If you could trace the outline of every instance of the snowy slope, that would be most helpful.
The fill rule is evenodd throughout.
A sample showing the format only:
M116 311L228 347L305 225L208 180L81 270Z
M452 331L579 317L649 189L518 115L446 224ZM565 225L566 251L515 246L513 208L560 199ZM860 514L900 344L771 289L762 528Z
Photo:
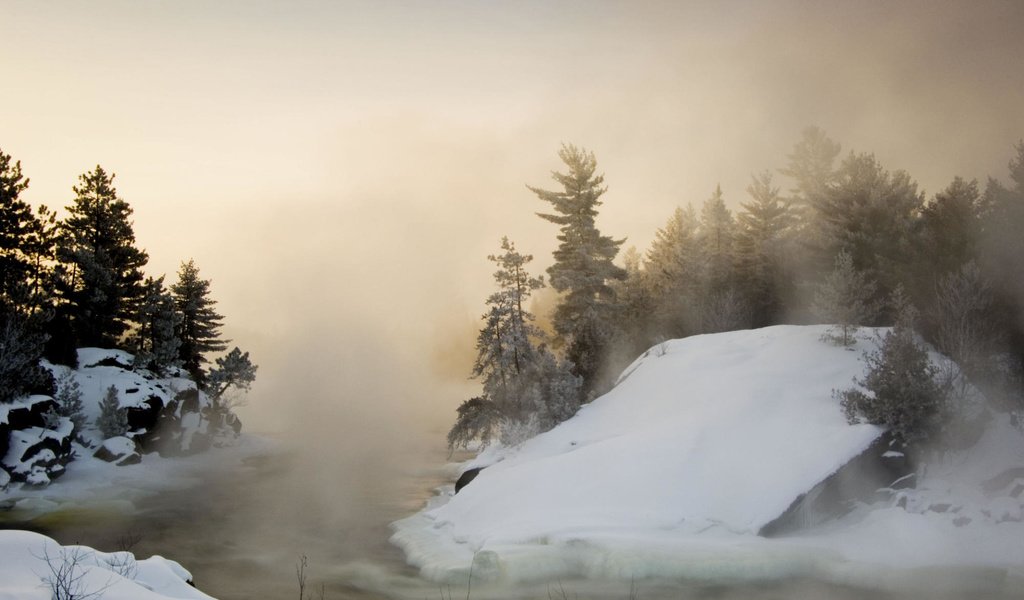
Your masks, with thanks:
M0 600L47 600L53 597L50 582L66 582L60 587L61 597L98 598L105 600L211 600L211 597L197 590L188 583L191 578L188 572L176 562L157 556L139 561L129 552L104 553L85 546L62 546L50 538L29 531L0 531Z
M831 391L851 387L853 377L863 375L862 354L878 343L874 330L862 330L855 349L839 348L819 341L825 327L780 326L673 340L651 350L627 369L617 388L583 408L577 416L515 449L482 453L476 464L493 463L456 496L440 495L421 513L396 523L393 540L424 575L437 580L459 581L473 564L473 578L510 581L541 580L567 576L741 578L811 574L842 579L857 571L846 560L876 556L899 562L901 548L878 554L853 531L801 539L769 540L755 536L759 528L781 514L797 498L868 447L882 432L877 426L848 425ZM873 522L900 530L910 513L901 508L895 523L883 515ZM1024 565L1024 549L1004 556L1004 562ZM878 573L879 565L873 564L862 573ZM942 522L959 531L948 514ZM902 528L919 533L919 525Z

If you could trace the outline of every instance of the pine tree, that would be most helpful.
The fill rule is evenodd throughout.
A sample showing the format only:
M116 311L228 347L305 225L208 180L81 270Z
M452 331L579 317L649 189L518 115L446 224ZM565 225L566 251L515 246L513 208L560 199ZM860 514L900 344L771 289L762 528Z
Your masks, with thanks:
M178 280L171 288L180 321L177 328L177 337L180 341L178 356L184 367L201 386L205 383L205 374L202 365L208 361L206 354L226 350L228 341L220 338L223 317L214 310L215 301L210 298L210 281L200 278L198 269L190 259L187 263L183 263L178 273Z
M258 367L251 362L248 351L244 353L236 346L226 355L216 359L215 366L210 371L205 391L207 392L214 404L219 406L224 393L232 387L242 391L248 391L255 380Z
M449 434L449 446L453 448L477 438L486 445L495 434L505 443L513 444L551 427L575 413L579 405L580 379L570 372L571 365L554 357L543 344L543 333L533 325L534 316L524 308L532 292L544 286L542 279L529 274L526 268L533 256L520 254L507 238L502 238L502 254L487 257L499 267L494 276L498 290L488 297L484 323L477 337L477 354L472 373L483 385L484 395L466 402L458 409L458 419Z
M58 415L70 418L77 432L82 433L86 420L81 389L73 373L69 370L59 377L56 384L57 389L54 398L58 405Z
M177 336L177 329L181 321L181 316L176 309L174 298L164 286L164 276L157 278L148 277L143 284L144 294L135 319L138 326L129 340L130 347L135 354L135 365L147 368L160 375L164 374L168 368L175 366L179 359L180 340Z
M853 335L861 325L872 318L877 313L876 305L872 300L875 294L875 284L854 267L852 256L845 252L841 252L836 256L834 269L817 289L814 298L814 307L817 315L836 325L824 339L846 347L853 343Z
M653 311L655 328L662 338L684 337L696 332L698 328L698 305L701 283L701 257L697 239L699 224L696 212L691 204L685 209L678 207L665 226L657 231L644 265L654 306Z
M20 194L28 188L29 180L23 176L19 160L12 163L12 157L0 151L0 311L14 311L27 315L31 288L30 282L32 263L25 247L26 241L39 234L42 228L41 224L33 213L29 205L20 199Z
M778 170L793 180L794 186L791 190L790 202L796 216L802 225L810 225L813 220L812 206L823 198L827 191L836 181L837 176L835 162L841 152L841 145L830 139L824 131L814 125L803 130L800 141L796 143L792 152L788 157L787 167Z
M886 427L896 442L906 445L924 441L940 428L947 413L947 394L935 379L937 368L930 363L927 351L918 344L911 329L899 325L887 333L878 349L865 355L868 371L864 379L854 381L868 392L855 388L836 393L850 424L861 420Z
M737 235L735 248L738 277L745 295L751 299L755 326L763 326L776 323L781 314L785 288L789 287L784 270L790 238L789 233L794 221L790 205L781 198L778 188L773 186L771 172L765 172L753 178L747 189L752 201L740 204L743 210L738 215L739 230Z
M60 259L69 269L59 287L63 297L70 307L70 319L80 345L115 347L127 329L142 295L143 267L148 260L147 254L135 247L133 224L129 219L133 211L127 203L119 197L113 185L114 175L109 175L98 165L95 170L79 176L79 185L73 187L76 197L67 210L70 216L63 222Z
M583 378L586 391L591 393L598 385L597 379L611 333L608 321L615 297L609 282L624 278L625 272L613 262L623 241L601 235L595 224L600 198L605 192L603 175L596 175L596 159L592 153L571 145L563 145L558 155L568 168L568 173L552 172L552 178L563 188L555 192L528 186L540 199L551 204L555 213L537 213L541 218L560 226L559 245L553 254L555 262L548 270L551 286L562 294L552 319L559 344L566 347L566 356L575 366L575 373Z
M97 420L96 425L104 439L122 436L128 431L127 410L121 407L116 386L110 386L106 391L105 395L100 405L100 414Z
M875 301L880 304L893 291L898 283L907 279L906 257L912 256L914 243L912 235L915 216L923 204L923 199L917 188L917 184L903 171L890 172L883 169L872 154L851 154L841 164L836 181L813 206L823 230L818 251L825 256L833 256L840 251L848 252L856 265L877 283Z

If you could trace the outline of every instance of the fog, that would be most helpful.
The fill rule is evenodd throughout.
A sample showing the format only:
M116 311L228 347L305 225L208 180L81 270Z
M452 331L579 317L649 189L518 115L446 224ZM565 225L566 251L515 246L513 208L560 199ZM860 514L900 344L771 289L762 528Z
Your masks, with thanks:
M555 245L555 227L533 215L543 207L524 185L547 186L562 141L594 150L609 188L598 224L603 232L644 249L678 204L703 202L719 182L731 207L744 200L750 173L779 168L805 125L819 125L848 150L875 152L886 169L907 169L930 195L957 176L1005 178L1013 144L1024 135L1023 4L1012 2L935 3L698 2L353 2L141 3L109 0L98 2L0 3L1 149L20 161L31 183L26 200L59 208L70 203L75 178L97 164L116 173L118 193L133 206L137 240L150 254L149 274L173 277L181 261L194 258L226 318L225 333L259 363L259 378L240 414L248 430L283 435L303 456L288 485L330 520L345 511L345 495L401 470L406 458L441 449L456 406L475 390L468 379L476 321L492 283L488 256L506 234L544 270Z

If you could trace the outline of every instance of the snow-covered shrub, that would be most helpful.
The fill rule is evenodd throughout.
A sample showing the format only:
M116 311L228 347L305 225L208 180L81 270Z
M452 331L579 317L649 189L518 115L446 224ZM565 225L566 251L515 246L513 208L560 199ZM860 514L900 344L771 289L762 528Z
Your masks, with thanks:
M868 392L853 388L837 393L848 420L853 424L861 420L888 428L896 441L905 444L923 441L939 427L947 409L947 392L936 380L937 368L930 363L927 351L918 344L912 331L899 325L887 333L878 349L864 355L869 370L863 380L854 381Z
M58 415L70 418L77 432L82 433L86 421L80 386L72 372L68 371L61 375L57 381L57 389L54 398L58 405Z
M100 431L104 439L121 436L127 432L128 428L127 411L120 407L117 388L112 385L107 390L105 396L100 405L100 414L97 420L96 425Z

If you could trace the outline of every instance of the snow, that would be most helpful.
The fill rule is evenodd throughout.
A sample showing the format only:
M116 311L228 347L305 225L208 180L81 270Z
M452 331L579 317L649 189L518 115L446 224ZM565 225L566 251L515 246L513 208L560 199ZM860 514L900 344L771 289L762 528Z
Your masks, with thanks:
M394 524L393 542L405 550L408 561L432 580L464 583L471 568L473 579L520 583L574 577L640 578L657 577L716 581L754 581L792 576L819 577L843 583L900 579L901 569L950 565L1007 569L1000 581L1019 583L1024 561L1024 524L1015 521L1024 499L978 498L974 491L983 479L1024 463L1024 438L1006 422L997 421L971 454L976 470L962 455L936 460L915 489L880 506L864 507L822 528L779 539L757 537L757 530L784 512L791 503L868 447L883 432L877 426L847 423L832 390L848 388L864 371L862 356L879 342L878 330L862 330L852 351L819 341L826 327L781 326L672 340L652 349L627 369L613 390L583 408L574 418L516 448L489 448L463 467L487 466L458 496L448 487L421 512ZM944 513L927 509L942 503L961 508ZM974 475L972 481L957 476L966 466ZM969 514L976 516L966 525L958 518Z
M56 581L55 570L66 566L74 579L62 597L101 597L105 600L203 600L212 598L189 585L190 575L180 564L159 556L138 560L129 552L104 553L85 546L62 546L50 538L31 532L12 530L0 532L0 600L49 600L52 596L49 582Z

